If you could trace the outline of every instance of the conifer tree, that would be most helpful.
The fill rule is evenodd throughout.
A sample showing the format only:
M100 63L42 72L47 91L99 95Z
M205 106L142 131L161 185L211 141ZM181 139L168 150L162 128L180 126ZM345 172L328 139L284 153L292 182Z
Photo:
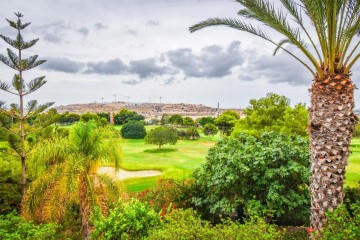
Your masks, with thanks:
M47 60L38 60L38 55L31 56L27 58L23 58L23 51L35 45L39 39L34 39L29 41L25 41L21 33L31 23L22 23L21 19L23 16L20 12L16 13L17 21L13 21L6 19L11 27L17 30L16 40L0 34L0 38L4 40L9 45L17 50L17 53L13 52L11 49L7 48L7 56L1 55L0 53L0 61L16 71L12 80L11 84L0 80L0 89L4 91L19 97L19 104L10 104L10 108L6 106L4 101L0 101L0 114L6 114L12 118L18 119L18 125L12 124L4 118L1 118L5 121L0 121L0 126L7 129L9 133L8 141L10 146L21 158L22 170L21 185L22 183L22 195L24 196L26 189L26 144L25 137L33 132L28 131L26 120L42 112L52 105L53 103L38 104L37 100L30 100L25 107L24 98L28 95L36 91L46 83L44 75L26 82L23 77L23 72L34 68L45 62Z

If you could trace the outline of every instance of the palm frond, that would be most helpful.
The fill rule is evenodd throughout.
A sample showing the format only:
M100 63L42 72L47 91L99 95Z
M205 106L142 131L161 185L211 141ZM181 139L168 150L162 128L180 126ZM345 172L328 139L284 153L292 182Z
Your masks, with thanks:
M260 29L255 29L251 24L247 24L241 21L235 19L217 18L211 18L196 24L190 27L189 30L190 32L194 32L207 27L212 26L220 26L220 25L229 27L238 30L247 32L259 37L277 46L279 45L271 39L267 34ZM298 61L308 69L314 76L316 75L314 71L310 68L310 66L303 61L292 53L284 48L280 47L282 49Z

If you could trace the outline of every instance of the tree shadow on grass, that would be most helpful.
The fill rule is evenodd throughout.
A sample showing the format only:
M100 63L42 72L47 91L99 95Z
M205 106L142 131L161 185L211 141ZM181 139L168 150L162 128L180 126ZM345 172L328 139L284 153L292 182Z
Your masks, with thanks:
M144 152L149 153L164 153L175 152L179 150L172 148L165 148L163 149L148 149L144 150Z

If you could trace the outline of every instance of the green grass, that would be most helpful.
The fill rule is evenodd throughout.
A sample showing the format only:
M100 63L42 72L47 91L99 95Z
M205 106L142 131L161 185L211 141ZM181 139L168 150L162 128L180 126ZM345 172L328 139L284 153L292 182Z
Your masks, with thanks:
M122 167L127 170L158 170L162 172L161 176L156 177L128 179L124 181L126 188L131 191L139 191L153 185L158 178L165 178L180 179L187 178L192 173L194 169L199 167L205 161L205 157L209 148L213 146L216 142L202 139L193 141L187 140L180 140L174 145L165 145L160 150L154 145L148 145L144 143L144 140L132 140L124 140L123 145L124 158Z
M349 163L347 167L346 168L346 185L351 187L355 187L360 180L360 138L353 138L352 143L351 141L351 146L350 151L351 149L351 154L349 158Z

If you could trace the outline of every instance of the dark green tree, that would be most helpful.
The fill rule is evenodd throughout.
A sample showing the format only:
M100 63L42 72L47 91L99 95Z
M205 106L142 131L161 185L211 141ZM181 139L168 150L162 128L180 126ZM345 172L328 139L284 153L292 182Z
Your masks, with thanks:
M139 121L146 119L141 115L133 111L126 109L122 109L120 112L114 115L114 123L118 125L121 125L126 123L132 120Z
M243 7L238 13L242 17L248 20L219 18L211 18L189 27L192 32L211 26L225 26L255 35L276 46L274 53L283 50L305 67L312 75L313 79L311 90L310 122L309 126L311 143L312 181L310 188L312 193L311 218L311 227L320 230L326 221L325 211L332 210L342 203L344 195L343 189L345 176L345 168L348 161L350 144L355 125L358 119L354 113L354 95L355 85L351 78L351 69L360 57L359 47L360 9L360 0L280 0L275 7L275 1L265 0L235 0ZM270 33L280 35L284 38L277 42L261 28L255 27L249 21L255 21L259 26L268 27L274 31ZM293 46L300 51L289 50L284 46L288 44Z
M198 129L196 127L192 126L193 127L189 127L186 131L185 134L186 132L186 139L191 140L197 140L201 137L200 136Z
M24 101L24 97L34 92L40 88L46 83L45 76L39 77L26 82L23 77L23 72L34 68L45 62L45 60L38 60L38 54L27 58L23 58L23 51L35 45L39 39L24 41L21 31L27 27L31 23L22 23L21 18L24 16L20 13L15 13L18 21L13 21L6 19L12 28L16 29L17 33L16 40L0 34L0 38L4 40L9 45L17 50L17 53L13 52L11 49L7 48L7 57L3 55L0 55L0 60L6 65L17 71L13 78L11 84L1 81L0 84L0 89L19 97L19 104L11 104L11 108L7 110L4 102L0 100L0 112L7 114L10 110L19 120L19 126L10 128L7 124L2 123L2 127L6 127L10 132L9 138L8 138L10 145L16 153L20 156L22 165L22 174L21 178L22 188L22 193L24 196L26 189L26 143L25 139L27 135L32 134L26 130L26 120L42 112L54 103L37 104L39 103L35 100L30 100L25 107Z
M198 120L198 123L203 127L207 124L212 123L210 124L214 124L215 118L213 117L209 117L210 116L206 117L203 117Z
M138 121L129 121L122 126L121 131L121 136L126 139L144 139L144 138L146 135L146 131L145 127L143 123Z
M165 126L161 126L152 130L146 135L145 139L145 143L148 144L152 144L157 145L160 150L161 148L161 146L166 144L170 144L175 145L177 141L178 138L176 129L173 129Z
M175 125L182 125L183 123L183 117L179 114L174 114L170 116L168 120L168 123Z
M203 133L207 136L214 135L218 133L218 129L215 125L211 123L207 123L203 128Z
M188 126L186 127L191 126L195 126L196 124L196 123L192 118L187 116L188 117L184 117L183 120L183 126Z

